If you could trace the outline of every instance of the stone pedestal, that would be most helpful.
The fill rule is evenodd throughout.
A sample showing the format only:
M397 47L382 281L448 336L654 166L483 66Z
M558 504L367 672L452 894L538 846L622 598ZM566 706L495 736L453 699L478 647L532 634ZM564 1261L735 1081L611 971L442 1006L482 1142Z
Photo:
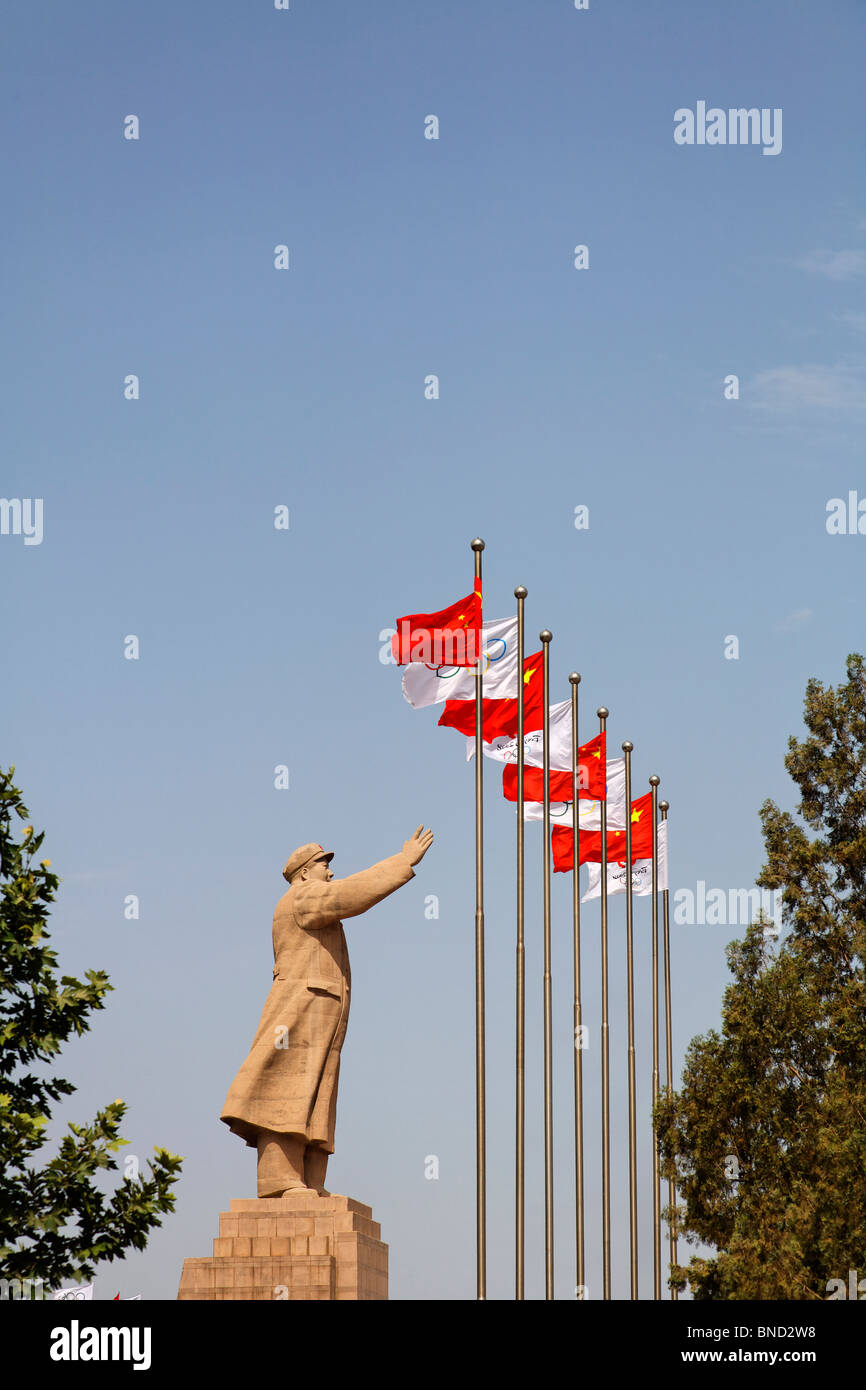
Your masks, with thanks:
M229 1211L220 1214L219 1236L214 1240L213 1257L185 1259L178 1294L178 1300L388 1300L388 1246L380 1240L380 1224L372 1220L371 1208L353 1199L336 1195L324 1197L303 1191L278 1199L231 1199Z

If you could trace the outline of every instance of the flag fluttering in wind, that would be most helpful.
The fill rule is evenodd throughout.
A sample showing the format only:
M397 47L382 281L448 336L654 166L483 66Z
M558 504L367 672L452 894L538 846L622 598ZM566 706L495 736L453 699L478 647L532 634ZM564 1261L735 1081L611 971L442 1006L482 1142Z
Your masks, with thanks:
M489 698L485 692L482 702L482 737L487 742L501 735L516 736L518 724L518 703L516 688L513 695L502 698ZM524 727L540 727L543 722L543 688L542 651L526 659L524 666ZM465 735L475 731L475 703L474 699L448 699L443 713L438 722L442 726L454 728Z
M457 667L475 667L482 647L482 601L480 580L476 580L474 592L439 612L406 615L397 620L397 631L392 640L392 651L396 664L422 663L426 665Z
M634 858L631 869L633 894L637 896L647 896L652 894L652 855L645 858ZM658 828L658 890L663 893L668 887L667 856L667 821L660 821ZM624 859L620 861L607 860L608 895L626 892L627 866ZM601 865L597 862L590 862L588 866L588 886L581 902L601 896Z
M625 761L621 758L609 760L606 765L607 799L607 822L609 831L613 829L624 831L626 810L625 801ZM581 832L600 832L602 799L585 799L581 797L578 802L578 824ZM554 842L558 831L570 841L573 821L572 804L570 799L566 801L551 801L550 810ZM524 821L543 821L543 801L524 801Z
M606 734L602 733L578 749L578 781L579 797L598 801L606 797ZM568 770L560 769L551 757L550 786L550 801L571 801L573 789L573 773L569 764ZM524 801L544 801L544 778L542 768L530 765L524 771ZM503 793L506 800L517 801L518 773L516 763L509 762L503 770Z
M550 766L561 769L568 769L572 766L571 705L570 700L549 706L550 753ZM516 736L499 735L484 750L486 756L504 763L518 763L518 745ZM526 766L543 767L542 731L541 727L533 730L524 730L524 760ZM474 738L467 738L466 753L468 762L475 754Z
M652 806L652 793L631 802L632 842L632 862L652 857L653 835ZM558 824L553 830L552 839L554 872L566 872L573 869L573 835L571 830ZM609 821L607 839L607 856L609 864L625 860L626 835L623 821L619 826L611 826ZM600 863L602 855L600 827L596 833L581 834L579 863ZM584 828L581 821L580 830Z
M405 700L414 708L420 708L451 700L472 701L474 706L476 678L474 668L417 662L407 666L402 679L402 689ZM481 623L482 694L486 699L517 695L517 617Z

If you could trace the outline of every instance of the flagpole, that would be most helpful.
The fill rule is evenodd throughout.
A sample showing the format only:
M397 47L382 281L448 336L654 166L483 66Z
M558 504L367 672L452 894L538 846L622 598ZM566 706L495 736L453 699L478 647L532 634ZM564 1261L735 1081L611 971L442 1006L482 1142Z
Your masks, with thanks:
M628 1108L629 1140L629 1217L630 1239L630 1295L632 1300L638 1299L638 1232L637 1207L636 1091L634 1029L634 973L631 792L631 755L634 745L628 740L621 745L625 756L626 855L627 1001L628 1029Z
M478 652L475 680L475 847L476 873L475 946L476 986L476 1181L477 1203L477 1300L486 1300L486 1108L485 1085L485 1004L483 870L483 774L482 695L483 670L481 656ZM481 554L486 545L482 539L474 538L470 545L474 553L475 579L480 582L482 575Z
M666 1037L666 1079L669 1095L673 1086L670 949L669 892L667 885L662 891L663 916L664 964L665 1015ZM669 1222L669 1257L671 1265L678 1265L677 1239L675 1209L676 1199L676 1182L672 1176L668 1181L669 1206L671 1211L671 1218ZM663 799L659 804L663 823L667 821L669 802ZM671 1301L678 1301L678 1294L676 1288L671 1288Z
M649 779L652 790L653 843L652 862L652 985L653 993L652 1016L653 1048L652 1097L654 1109L658 1101L659 1087L659 1021L658 998L659 981L658 960L658 854L657 825L659 777L654 774ZM654 1301L661 1299L661 1241L660 1218L660 1180L658 1146L655 1122L653 1117L652 1135L653 1147L653 1238Z
M601 1045L602 1094L602 1166L603 1298L609 1301L611 1297L610 1198L610 1070L608 1004L608 913L607 890L607 807L605 798L601 803L601 956L602 976L601 980L602 1002ZM603 706L596 711L600 721L600 733L604 735L609 711Z
M517 827L517 931L516 954L516 1138L515 1297L519 1302L524 1299L525 1232L525 960L524 915L525 898L524 883L524 772L525 760L524 737L524 681L518 676L517 794L518 802ZM524 604L527 593L525 586L519 586L513 591L517 600L518 634L517 670L522 674L524 665Z
M553 1157L552 1058L551 923L551 844L550 799L549 712L549 650L552 634L547 628L538 634L543 645L543 776L544 858L544 963L543 986L544 1022L544 1137L545 1159L545 1300L554 1299Z
M573 819L573 902L574 1076L575 1172L576 1224L576 1257L577 1285L583 1298L585 1289L585 1225L584 1202L583 1116L582 1019L581 988L579 857L579 825L578 806L579 790L578 692L581 675L572 671L568 677L572 687L571 710L573 761L572 813Z

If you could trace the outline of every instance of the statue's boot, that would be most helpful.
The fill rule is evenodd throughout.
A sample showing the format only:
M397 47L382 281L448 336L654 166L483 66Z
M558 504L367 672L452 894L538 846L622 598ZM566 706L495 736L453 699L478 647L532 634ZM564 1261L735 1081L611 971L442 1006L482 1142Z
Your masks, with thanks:
M304 1136L261 1131L258 1137L258 1164L257 1185L259 1198L284 1196L292 1192L310 1190L304 1175L306 1142Z
M315 1190L321 1196L328 1196L333 1195L323 1187L330 1154L323 1148L315 1144L306 1146L304 1161L304 1173L305 1181L308 1187Z

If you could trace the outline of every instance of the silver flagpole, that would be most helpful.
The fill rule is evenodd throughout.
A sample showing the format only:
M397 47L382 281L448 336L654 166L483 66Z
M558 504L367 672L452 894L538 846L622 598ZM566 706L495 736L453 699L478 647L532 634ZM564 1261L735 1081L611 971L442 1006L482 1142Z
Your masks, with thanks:
M669 1094L673 1088L671 995L670 948L669 891L667 885L662 891L663 917L665 1014L666 1038L666 1081ZM669 1224L669 1257L671 1266L678 1264L677 1234L675 1213L676 1203L676 1187L674 1178L670 1178L668 1182L669 1206L672 1214ZM667 821L669 802L663 799L659 804L663 823ZM675 1287L671 1289L671 1301L678 1301L678 1293ZM669 863L666 845L666 864Z
M652 1100L654 1108L657 1104L659 1091L659 1017L658 998L659 982L658 959L658 864L657 821L659 777L654 774L649 779L652 790L653 843L652 866L652 984L653 994L652 1017L653 1047ZM661 1228L660 1205L660 1177L657 1132L653 1118L652 1134L653 1150L653 1241L654 1299L658 1301L661 1297Z
M554 1299L553 1122L552 1064L551 919L551 844L550 799L549 714L549 651L552 633L546 628L539 633L543 646L543 786L544 850L544 963L543 986L544 1042L544 1132L545 1168L545 1296L548 1301Z
M524 1299L525 1239L525 955L524 922L525 893L524 878L524 772L525 760L524 737L524 682L518 675L518 736L517 745L518 803L517 826L517 932L516 955L516 1133L515 1292L518 1302ZM513 590L518 602L518 672L522 674L524 665L524 606L527 590L523 585Z
M475 800L476 898L475 923L476 1031L476 1181L477 1203L477 1300L486 1300L486 1097L485 1090L486 1072L485 1049L485 972L483 875L483 773L482 698L483 664L479 653L475 679ZM480 581L482 572L481 554L485 545L483 539L475 538L471 543L475 561L475 578Z
M577 1287L585 1296L585 1228L584 1195L582 1025L581 980L580 903L579 873L580 854L578 803L579 793L578 690L581 675L573 672L568 676L572 689L571 713L573 756L572 814L573 820L573 899L574 1081L576 1248Z
M629 1128L629 1217L630 1239L630 1296L633 1301L638 1299L638 1236L636 1106L634 990L633 905L632 863L631 779L631 755L634 745L628 740L621 745L625 755L626 858L627 1013L628 1021L628 1106Z
M611 1252L610 1229L611 1208L610 1193L610 1060L609 1037L608 934L607 872L607 807L605 798L601 803L601 1004L602 1013L601 1034L602 1106L602 1214L603 1300L611 1300ZM609 710L603 706L596 711L600 721L600 733L605 733Z

